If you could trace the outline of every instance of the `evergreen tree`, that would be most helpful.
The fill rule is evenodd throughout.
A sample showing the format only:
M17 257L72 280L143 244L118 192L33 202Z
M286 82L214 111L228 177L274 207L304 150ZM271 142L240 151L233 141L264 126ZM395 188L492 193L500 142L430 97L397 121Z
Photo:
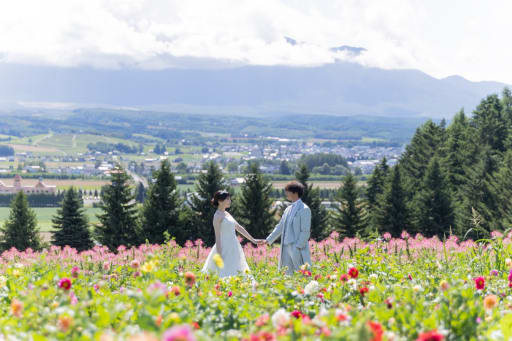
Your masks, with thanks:
M311 210L311 238L317 241L321 240L327 237L330 232L328 218L328 213L325 207L321 205L320 192L318 188L313 188L313 184L309 184L308 180L310 176L307 166L302 163L295 174L296 179L304 186L304 192L301 199Z
M137 222L137 211L135 198L130 187L129 177L120 165L116 165L111 172L111 184L104 186L99 206L103 212L97 215L99 222L95 227L94 232L94 236L102 245L106 245L111 251L114 251L121 245L128 247L137 245L139 243Z
M444 129L430 120L417 129L410 143L406 148L405 153L400 157L401 176L408 199L411 200L415 192L419 187L424 176L431 158L436 154L442 157L440 154L442 143L444 139Z
M465 167L474 162L474 155L478 151L474 148L470 148L472 144L470 137L469 122L466 117L463 110L460 110L455 116L451 124L447 129L447 138L444 147L444 157L441 161L441 167L446 175L446 182L451 194L460 199L458 193L460 188L464 183L466 178Z
M355 177L350 172L345 176L342 187L339 190L338 199L340 206L336 208L336 212L333 217L333 226L340 235L340 238L347 237L354 237L357 233L361 233L365 227L363 224L362 211L360 204L360 200L358 200L359 192L357 188Z
M438 158L434 156L429 164L420 189L416 194L412 203L412 207L411 211L415 213L413 219L413 223L416 227L416 231L427 237L437 236L442 237L449 234L450 230L453 225L453 211L449 193L446 188L445 184L446 182L444 176L441 171Z
M215 192L222 189L230 191L219 167L213 160L206 164L206 173L201 173L197 178L195 188L195 193L190 198L190 206L195 215L187 215L193 218L185 223L189 226L185 228L191 233L188 239L195 239L200 238L208 246L212 246L215 242L215 238L213 224L213 216L216 210L211 204L211 200Z
M284 175L288 175L291 174L291 170L290 169L287 161L286 160L282 160L280 164L280 168L279 173Z
M136 201L140 203L143 203L145 199L146 195L146 190L142 182L139 181L136 191ZM166 159L165 161L167 161Z
M2 231L3 235L1 245L3 250L7 250L13 247L22 252L28 248L35 250L39 250L41 247L41 242L39 236L39 230L37 227L37 221L35 212L29 207L26 195L20 190L11 201L9 217L5 222Z
M505 142L508 136L508 133L505 120L502 115L502 105L497 95L489 95L479 104L473 113L472 125L476 128L480 143L489 146L491 150L503 152L505 149Z
M490 181L491 190L495 197L496 206L495 219L497 227L504 230L512 227L512 180L512 150L508 150L505 155L504 160L494 177Z
M74 248L79 252L85 250L90 249L94 246L89 229L88 220L77 192L72 186L65 193L61 208L58 209L56 214L52 220L54 231L52 231L52 244L63 247L67 245Z
M141 214L141 232L143 240L147 240L153 244L160 244L165 242L164 233L166 230L170 235L175 237L179 232L178 223L180 202L175 179L171 171L168 160L164 160L161 164L159 170L154 173L156 181L151 183Z
M241 187L241 193L238 197L236 204L235 212L241 225L256 239L262 239L267 237L274 227L276 223L274 217L276 211L272 207L272 200L270 195L272 191L272 183L261 173L258 162L250 162L247 173L245 176L245 181Z
M383 193L377 196L378 204L375 209L375 222L380 233L388 232L394 237L400 237L402 230L410 231L410 217L408 209L406 205L407 199L402 185L401 176L401 172L398 165L393 167L391 171Z
M389 167L387 164L387 159L384 157L379 164L375 168L371 176L368 181L366 192L367 202L368 200L369 209L372 209L377 203L377 195L382 193L384 188L385 180L387 176L389 171Z
M482 152L480 156L480 160L475 164L465 169L467 175L467 179L461 190L462 204L456 207L455 218L455 224L459 235L475 239L488 237L493 229L501 229L501 226L497 226L497 220L495 215L497 211L496 197L492 189L492 180L493 174L497 169L497 157L491 149L487 146ZM478 224L475 224L475 214L478 215Z

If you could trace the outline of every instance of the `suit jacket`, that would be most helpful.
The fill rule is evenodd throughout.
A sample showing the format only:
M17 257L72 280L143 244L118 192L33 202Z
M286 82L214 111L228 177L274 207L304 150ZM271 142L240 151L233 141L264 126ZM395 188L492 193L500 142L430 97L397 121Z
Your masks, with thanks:
M281 238L281 254L279 262L279 268L281 263L283 245L293 244L294 252L299 253L302 257L303 263L307 263L311 264L311 259L308 240L309 241L310 236L311 220L311 211L309 207L301 201L300 201L293 217L288 217L292 209L292 205L289 205L285 210L281 219L272 232L266 239L269 244L272 244L276 239L284 234L284 238ZM287 218L292 219L290 223L286 223Z

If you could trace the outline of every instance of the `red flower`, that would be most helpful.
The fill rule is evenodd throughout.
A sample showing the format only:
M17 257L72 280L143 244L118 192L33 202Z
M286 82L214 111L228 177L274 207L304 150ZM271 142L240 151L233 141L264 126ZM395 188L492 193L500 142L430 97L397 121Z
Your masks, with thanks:
M348 316L346 314L340 313L336 316L336 317L338 321L342 322L348 320Z
M175 296L179 296L181 292L179 287L177 286L173 286L170 290Z
M58 287L66 290L70 290L72 283L70 279L68 278L61 278L58 283Z
M370 340L373 341L381 341L384 332L382 327L378 322L368 321L368 326L370 329L373 335L373 338Z
M194 274L195 273L189 272L185 272L184 276L186 284L189 286L193 286L195 283L196 278Z
M420 334L416 340L417 341L440 341L444 339L444 336L435 330Z
M367 287L361 287L359 291L362 296L363 296L370 291L369 290Z
M340 281L344 282L348 281L349 277L348 274L342 274L340 277Z
M391 298L388 298L384 301L388 308L388 309L392 309L393 305L392 300Z
M298 310L293 310L295 311L291 312L291 315L296 318L299 319L297 318L301 318L305 316L305 314Z
M484 289L485 285L485 281L484 277L481 276L474 279L475 282L475 286L477 290L481 290Z
M359 271L354 267L353 267L348 270L348 275L352 278L357 278L359 273Z
M323 277L319 274L318 274L314 276L314 280L318 280L322 278Z

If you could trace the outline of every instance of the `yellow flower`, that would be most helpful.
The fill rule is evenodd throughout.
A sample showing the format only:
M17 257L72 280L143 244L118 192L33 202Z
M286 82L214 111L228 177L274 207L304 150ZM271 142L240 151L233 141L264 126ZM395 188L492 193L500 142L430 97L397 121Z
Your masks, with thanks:
M169 316L169 320L175 323L179 323L181 320L179 316L176 312L172 312Z
M483 304L484 302L484 307L489 310L490 309L494 308L497 304L499 299L498 298L496 295L494 295L490 294L492 295L487 295L484 299Z
M215 254L213 257L213 259L218 268L222 268L221 269L224 267L224 263L222 258L219 254Z
M156 266L157 262L152 260L153 261L146 262L141 268L142 271L145 272L149 272L153 271Z
M52 301L51 307L54 309L58 307L59 305L59 303L55 301L53 303Z
M12 272L13 276L18 277L21 275L21 274L20 270L16 269L15 268Z

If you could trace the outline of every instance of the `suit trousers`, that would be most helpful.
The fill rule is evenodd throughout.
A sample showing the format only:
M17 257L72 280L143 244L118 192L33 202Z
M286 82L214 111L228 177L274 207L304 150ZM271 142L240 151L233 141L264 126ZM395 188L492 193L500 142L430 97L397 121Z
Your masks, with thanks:
M293 273L299 270L301 265L304 263L302 259L302 255L296 247L292 244L282 245L281 267L287 266L286 275L293 275Z

